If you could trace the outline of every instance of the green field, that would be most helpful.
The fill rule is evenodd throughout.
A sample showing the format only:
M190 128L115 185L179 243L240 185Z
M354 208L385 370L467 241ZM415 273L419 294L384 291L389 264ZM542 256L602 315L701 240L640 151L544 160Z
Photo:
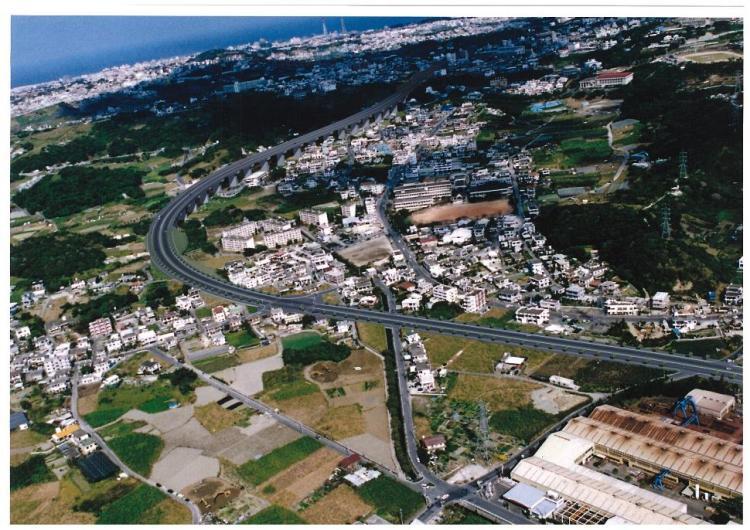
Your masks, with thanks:
M159 457L164 446L164 442L157 436L149 434L132 432L128 434L117 436L107 442L110 447L126 465L136 472L144 476L148 476L153 465Z
M356 322L357 333L360 341L364 344L372 348L378 352L384 352L388 347L384 326L381 324L365 322Z
M307 522L294 512L277 505L271 505L243 521L242 524L273 524L280 525L307 524Z
M52 481L56 478L48 468L45 462L45 457L42 455L34 455L29 458L20 464L10 467L10 487L11 491L25 487L33 484Z
M363 500L376 508L378 515L395 524L401 523L401 516L404 522L408 521L411 515L424 506L424 500L421 494L416 492L387 476L382 475L377 478L369 481L356 490Z
M282 338L282 344L284 348L300 349L318 345L324 341L323 337L319 334L315 332L303 332L288 336Z
M264 482L285 469L316 451L323 446L317 441L308 437L303 437L273 450L257 460L251 460L239 466L238 471L241 477L256 486Z
M682 354L691 354L695 356L709 358L723 358L730 352L726 344L722 339L714 338L710 339L673 341L672 346L673 351Z
M84 416L87 422L93 427L99 427L116 420L130 409L137 409L150 413L154 413L168 410L168 402L173 401L184 401L185 397L173 386L168 381L160 380L155 383L145 386L121 386L117 388L104 390L99 395L98 399L97 410Z
M153 487L143 484L141 484L127 494L108 505L103 508L96 524L136 524L141 522L141 518L148 510L167 498L165 494Z
M319 391L319 387L305 379L302 369L296 366L286 366L277 370L265 372L262 376L265 396L275 401L279 401L296 397L313 394Z
M193 366L207 373L212 373L216 372L239 365L241 363L238 357L233 354L229 354L225 355L221 355L209 357L192 362Z
M257 345L260 341L250 329L246 328L235 332L230 332L225 335L228 343L237 349L245 348Z
M490 419L489 425L494 430L499 433L511 436L527 444L536 436L555 421L555 416L537 409L532 406L527 406L516 409L502 410L493 413Z

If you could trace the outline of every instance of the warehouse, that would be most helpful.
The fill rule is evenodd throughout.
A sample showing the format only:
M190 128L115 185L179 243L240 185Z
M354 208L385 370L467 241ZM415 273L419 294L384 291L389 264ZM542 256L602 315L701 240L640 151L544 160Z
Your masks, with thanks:
M732 396L700 389L695 389L686 395L693 400L700 414L710 416L720 420L734 408L736 404L736 399Z
M593 443L593 454L655 474L666 468L670 472L666 479L674 482L679 479L691 486L698 485L701 490L720 496L737 496L742 494L742 446L722 439L666 422L662 419L604 405L596 408L589 417L576 417L567 424L563 432L577 436Z
M533 457L522 460L511 472L512 479L542 491L553 492L566 500L568 506L576 506L579 513L596 514L635 524L696 524L702 521L687 514L687 506L683 503L663 496L580 465L594 453L594 444L580 437L562 432L551 434ZM571 523L572 517L569 512L564 517Z

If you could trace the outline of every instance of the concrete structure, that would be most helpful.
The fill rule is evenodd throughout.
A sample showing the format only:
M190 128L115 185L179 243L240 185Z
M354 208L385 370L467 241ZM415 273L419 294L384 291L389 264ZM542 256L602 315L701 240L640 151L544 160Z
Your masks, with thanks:
M637 315L639 311L638 305L632 302L620 300L608 299L604 305L605 311L607 315Z
M652 297L651 301L651 305L652 309L656 309L661 310L668 309L670 301L670 297L669 293L665 292L656 292Z
M326 212L313 209L303 209L305 210L300 210L299 214L300 222L304 224L317 226L322 227L328 225L328 217Z
M693 399L700 415L705 415L721 419L736 406L736 401L733 396L700 389L695 389L686 395Z
M527 307L522 307L516 310L515 316L515 320L523 324L532 324L537 326L541 326L549 321L550 314L548 309L539 307L529 306Z
M103 317L89 323L89 333L91 337L108 336L112 331L112 327L110 319L107 317Z
M413 211L429 207L444 201L450 199L452 192L452 185L449 179L436 179L422 182L408 183L401 185L393 189L394 199L394 210L404 210Z
M279 246L284 246L292 242L301 242L303 238L300 228L296 227L281 231L264 233L263 237L264 245L269 248L275 248Z

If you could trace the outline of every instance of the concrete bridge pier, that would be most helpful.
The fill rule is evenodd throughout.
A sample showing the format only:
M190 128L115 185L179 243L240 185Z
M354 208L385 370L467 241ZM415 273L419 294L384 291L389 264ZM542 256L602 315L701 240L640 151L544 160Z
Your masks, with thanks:
M279 155L278 155L276 159L276 166L279 167L284 167L285 163L285 158L283 154Z
M262 165L260 168L263 171L268 172L270 169L269 161L267 159Z
M301 148L297 148L294 152L292 156L292 158L296 160L297 159L301 156L302 152L302 150Z

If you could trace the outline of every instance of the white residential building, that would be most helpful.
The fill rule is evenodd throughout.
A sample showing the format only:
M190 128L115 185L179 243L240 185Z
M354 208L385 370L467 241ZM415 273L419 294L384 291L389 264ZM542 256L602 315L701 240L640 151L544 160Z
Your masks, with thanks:
M526 306L527 307L522 307L516 310L515 316L515 320L523 324L532 324L537 326L541 326L549 321L549 310L540 307Z

